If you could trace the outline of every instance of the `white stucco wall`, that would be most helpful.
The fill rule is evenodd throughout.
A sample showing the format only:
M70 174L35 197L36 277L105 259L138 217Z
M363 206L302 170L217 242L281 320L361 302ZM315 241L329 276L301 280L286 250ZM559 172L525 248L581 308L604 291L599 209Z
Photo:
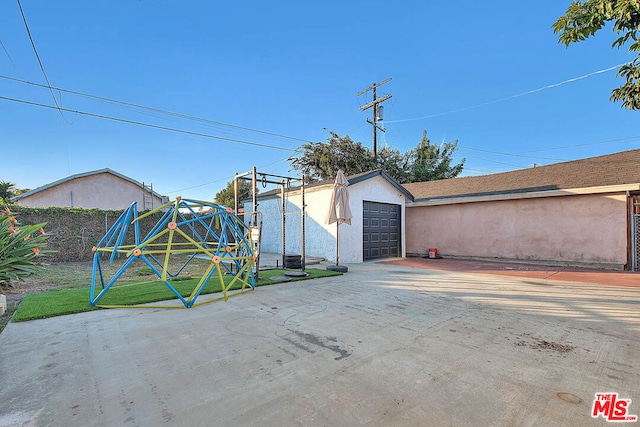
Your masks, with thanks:
M348 186L350 205L353 216L351 225L343 224L339 226L339 263L359 263L363 261L362 240L363 220L363 200L401 205L401 233L404 237L404 214L405 196L380 175ZM328 212L332 189L332 185L308 188L305 192L306 215L305 226L305 256L320 257L335 262L336 252L336 224L325 224ZM263 214L263 227L261 247L262 252L282 253L282 198L278 197L269 199L260 199L258 209ZM286 228L285 239L287 255L301 254L302 232L300 210L302 204L300 191L292 191L286 198ZM253 210L251 203L247 203L244 210L248 212ZM402 244L402 254L405 254L404 238Z
M139 211L144 209L143 195L142 188L131 182L106 172L77 178L43 190L18 200L19 206L34 207L65 207L96 208L106 210L117 210L127 208L132 202L137 201ZM154 209L162 205L162 200L154 195Z

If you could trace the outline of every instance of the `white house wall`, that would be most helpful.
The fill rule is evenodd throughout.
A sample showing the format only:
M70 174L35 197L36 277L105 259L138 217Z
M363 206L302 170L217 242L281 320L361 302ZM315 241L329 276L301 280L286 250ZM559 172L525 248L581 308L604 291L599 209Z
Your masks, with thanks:
M363 261L362 243L363 217L363 200L401 205L402 218L401 223L402 244L401 253L405 254L404 231L404 210L405 198L403 194L380 175L348 186L350 205L353 216L351 224L340 224L339 229L339 263L359 263ZM320 257L330 261L335 261L336 253L336 224L325 224L333 186L328 186L308 188L305 193L306 214L305 227L305 255L309 257ZM282 253L282 200L279 195L275 198L258 200L258 211L262 213L263 219L261 248L262 252ZM302 204L300 191L286 195L286 226L285 239L287 255L301 254L302 232L300 210ZM251 203L246 203L244 209L248 212L253 210Z

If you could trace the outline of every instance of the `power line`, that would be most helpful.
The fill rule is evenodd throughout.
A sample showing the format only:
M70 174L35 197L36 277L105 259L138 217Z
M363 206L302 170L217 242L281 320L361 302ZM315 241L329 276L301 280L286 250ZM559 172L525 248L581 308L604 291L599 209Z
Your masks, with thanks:
M628 63L623 63L611 67L593 72L577 77L565 80L558 83L552 84L536 89L526 91L521 93L471 106L445 112L411 118L387 121L386 123L394 123L414 121L437 117L461 112L497 103L516 98L548 89L557 87L562 85L580 80L618 68Z
M0 40L0 44L2 47L7 57L13 66L16 71L20 76L24 78L24 77L20 71L17 67L15 63L11 57L7 49L2 41L3 40Z
M59 113L64 121L68 123L62 112L54 93L40 57L36 47L28 25L27 20L22 7L20 0L17 1L20 11L31 45L37 60L42 73L47 84L47 86ZM68 173L71 174L70 164L69 160L68 147L65 139L65 149L67 164Z
M531 159L549 160L556 161L566 161L566 159L550 158L547 157L529 156L521 154L516 154L493 151L463 146L458 147L464 150L469 150L483 152L491 154L495 154L503 156L520 157Z
M479 172L486 174L488 174L501 173L494 170L490 170L474 168L469 168L465 167L463 171L464 172L470 171Z
M462 145L457 146L462 150L470 150L491 153L489 154L494 154L507 156L556 161L567 161L567 159L550 158L546 157L527 156L526 153L536 153L557 150L587 146L611 143L625 141L627 140L640 139L640 135L611 139L593 142L561 146L555 147L524 151L517 153L508 153L474 148ZM412 137L398 128L394 128L393 131L401 133L410 138Z
M17 1L21 14L26 30L34 52L42 73L45 79L48 88L50 92L55 104L64 120L62 112L55 96L47 75L37 50L29 28L20 0Z
M465 156L472 158L484 161L503 165L518 168L523 168L523 166L519 165L512 164L498 161L489 159L487 159L475 156Z
M295 152L294 149L287 148L247 141L229 138L208 134L180 129L157 125L136 121L98 114L48 105L35 102L0 96L0 99L44 108L55 109L67 112L108 120L147 127L162 130L202 137L206 138L222 140L230 142L255 146L291 152Z
M205 186L223 181L229 181L233 180L236 176L229 176L231 177L222 178L212 181L185 188L180 189L167 192L164 194L170 194L184 191ZM277 160L268 164L256 167L259 169L270 166L277 163L287 161L288 157L283 159Z
M81 92L56 87L52 88L44 85L29 81L0 75L0 78L38 87L53 89L57 91L98 100L140 109L184 119L206 123L224 126L236 129L258 133L270 136L293 140L307 143L312 141L300 138L259 130L198 117L142 105L99 96Z
M603 144L607 143L618 142L627 140L636 139L640 138L640 134L635 136L613 139L589 143L577 144L565 146L561 146L543 149L532 150L528 151L521 152L522 154L548 151L579 147L586 146Z

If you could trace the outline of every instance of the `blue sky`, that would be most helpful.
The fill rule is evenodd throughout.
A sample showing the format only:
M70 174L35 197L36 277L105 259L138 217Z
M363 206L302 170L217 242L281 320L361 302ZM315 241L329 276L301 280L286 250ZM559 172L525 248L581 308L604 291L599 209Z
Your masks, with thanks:
M616 35L607 27L594 38L566 48L559 44L550 26L564 13L570 1L540 0L536 2L404 1L245 2L144 0L78 1L20 0L32 35L47 75L57 101L62 108L203 134L209 137L173 132L0 99L0 146L3 151L0 180L15 182L19 188L34 188L71 175L107 167L153 186L161 194L209 200L237 173L253 168L272 174L296 175L286 160L303 141L326 141L328 129L371 146L370 110L363 112L358 108L371 100L370 93L357 97L356 93L390 77L394 79L378 89L378 96L393 95L384 105L385 134L379 133L378 142L404 151L417 146L425 129L432 142L459 140L456 160L466 157L465 175L494 173L638 148L640 140L640 112L628 111L609 101L610 90L621 83L613 71L601 71L633 59L626 50L610 49ZM17 1L0 1L0 96L43 105L55 105L50 90L10 79L46 84L27 34ZM209 120L196 121L70 93L78 92ZM234 143L212 137L240 140L259 145Z

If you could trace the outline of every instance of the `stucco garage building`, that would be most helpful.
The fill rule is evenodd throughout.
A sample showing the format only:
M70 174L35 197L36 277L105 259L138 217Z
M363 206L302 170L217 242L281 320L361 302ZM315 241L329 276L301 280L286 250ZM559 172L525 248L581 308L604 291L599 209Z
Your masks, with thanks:
M350 205L353 216L351 225L343 224L339 228L340 263L358 263L364 260L405 256L405 243L403 237L405 233L405 204L412 199L411 194L383 171L378 170L354 176L348 177ZM336 224L325 224L333 188L333 181L305 187L306 218L305 223L305 255L335 260L336 253ZM279 253L282 249L282 196L276 191L263 194L258 197L258 211L262 213L263 221L261 251ZM302 205L301 189L292 189L285 194L285 251L286 255L301 254L302 231L300 209ZM244 204L247 212L252 210L251 204Z

